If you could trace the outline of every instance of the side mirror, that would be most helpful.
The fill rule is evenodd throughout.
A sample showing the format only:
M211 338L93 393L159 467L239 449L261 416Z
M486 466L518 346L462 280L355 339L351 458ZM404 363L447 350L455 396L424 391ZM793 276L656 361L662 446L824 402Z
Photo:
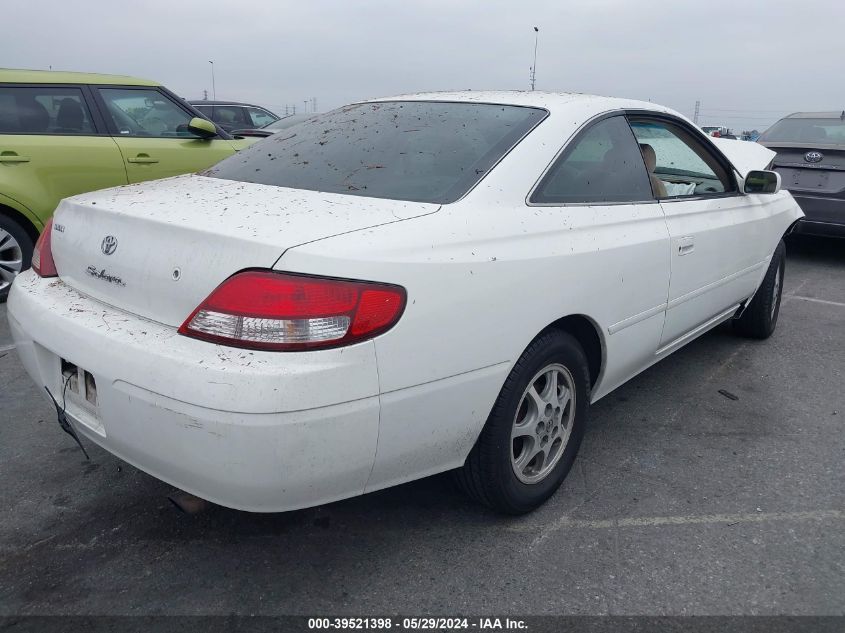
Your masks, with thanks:
M764 170L751 170L746 176L744 182L744 193L749 194L771 194L778 193L781 188L781 178L780 174L774 171Z
M211 138L217 135L217 130L215 125L211 121L198 117L193 117L188 124L188 130L192 133L202 138L207 139Z

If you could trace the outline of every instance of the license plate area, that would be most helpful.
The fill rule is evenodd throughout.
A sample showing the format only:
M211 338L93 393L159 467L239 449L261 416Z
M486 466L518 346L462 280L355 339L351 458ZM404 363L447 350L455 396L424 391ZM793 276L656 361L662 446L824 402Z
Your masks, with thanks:
M825 188L828 186L829 178L829 172L825 171L819 171L807 169L797 169L793 171L793 185L806 190Z
M105 436L105 430L99 416L99 398L96 379L92 373L81 367L63 358L60 361L61 374L60 397L59 402L63 404L68 415L101 435Z

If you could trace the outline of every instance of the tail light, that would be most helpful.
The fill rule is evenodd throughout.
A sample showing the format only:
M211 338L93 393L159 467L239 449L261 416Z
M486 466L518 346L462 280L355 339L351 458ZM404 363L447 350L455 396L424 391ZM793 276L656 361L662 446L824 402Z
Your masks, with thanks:
M31 262L33 270L41 277L58 277L57 269L52 254L52 239L53 219L51 218L48 222L36 243L34 249Z
M317 277L260 270L250 270L236 274L225 281L210 294L179 328L179 334L229 346L275 351L290 351L343 346L371 338L391 328L399 319L404 309L406 297L405 289L395 285Z

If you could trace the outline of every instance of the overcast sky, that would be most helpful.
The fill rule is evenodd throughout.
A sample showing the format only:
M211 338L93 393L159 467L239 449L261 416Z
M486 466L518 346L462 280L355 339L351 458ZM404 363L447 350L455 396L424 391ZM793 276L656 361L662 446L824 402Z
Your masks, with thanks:
M459 89L527 89L534 45L533 25L540 27L537 69L537 90L570 91L650 99L692 116L696 100L702 101L700 123L761 130L785 113L797 110L845 110L845 0L366 0L242 0L226 3L215 0L25 0L4 0L0 66L129 74L158 80L185 98L202 98L203 89L212 90L209 60L215 61L217 98L261 103L277 111L315 96L320 112L362 98L426 90Z

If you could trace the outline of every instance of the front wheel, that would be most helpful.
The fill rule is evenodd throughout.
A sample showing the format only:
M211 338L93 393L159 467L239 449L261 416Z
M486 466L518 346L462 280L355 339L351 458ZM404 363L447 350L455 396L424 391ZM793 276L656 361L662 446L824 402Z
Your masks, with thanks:
M505 382L482 432L463 467L455 473L456 482L470 496L493 509L510 514L522 514L537 508L556 491L572 467L582 439L589 402L590 386L588 364L582 348L571 335L556 331L550 331L536 338L517 362Z
M744 311L739 319L734 321L734 328L737 333L751 338L766 339L774 332L778 318L782 295L782 289L785 270L785 244L781 239L774 253L764 279L750 303Z
M0 214L0 302L5 301L12 283L17 275L30 266L33 249L33 242L26 230L13 220Z

